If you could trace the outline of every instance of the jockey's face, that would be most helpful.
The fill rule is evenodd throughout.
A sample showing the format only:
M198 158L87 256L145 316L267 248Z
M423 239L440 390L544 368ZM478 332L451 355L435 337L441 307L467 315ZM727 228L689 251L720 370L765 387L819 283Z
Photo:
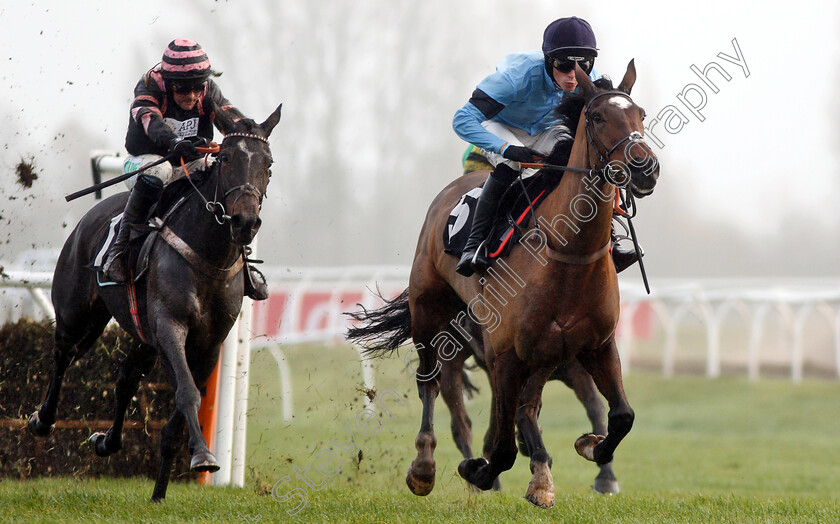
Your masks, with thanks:
M173 99L180 108L188 111L193 109L201 97L204 92L199 90L193 91L188 90L179 92L173 90Z
M552 68L552 71L554 79L564 92L572 92L577 86L577 82L574 69L566 73L561 72L555 68Z

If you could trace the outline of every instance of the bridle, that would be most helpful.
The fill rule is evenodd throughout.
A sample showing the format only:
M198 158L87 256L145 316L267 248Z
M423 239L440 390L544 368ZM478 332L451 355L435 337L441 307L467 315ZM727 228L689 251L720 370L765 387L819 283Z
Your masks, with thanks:
M589 151L590 147L594 150L602 167L578 168L567 166L553 166L552 169L559 171L566 171L588 175L592 177L605 178L609 181L613 182L607 172L611 174L615 171L620 169L613 166L613 162L608 160L609 156L617 149L627 142L631 144L644 143L644 139L640 132L634 131L614 144L609 150L595 133L590 113L593 102L602 96L623 96L632 102L632 97L621 91L614 90L601 92L593 96L587 103L584 109L584 117L587 145L586 159L589 160ZM547 168L546 164L532 163L527 163L522 166L540 169Z
M213 200L209 202L193 183L193 187L199 195L204 201L206 210L213 214L218 224L222 225L232 218L227 214L223 203L217 199L219 188L219 179L222 177L217 177ZM231 188L223 193L222 200L226 199L231 194L238 191L239 193L234 200L232 206L242 197L247 195L251 195L258 199L260 207L265 194L253 185L249 183L245 183ZM240 132L232 132L225 135L219 150L224 146L224 141L231 137L236 137L254 139L261 141L269 146L269 140L257 134Z
M630 142L627 147L632 147L631 144L644 143L644 139L639 131L634 131L620 140L614 145L608 149L594 132L594 125L590 115L591 107L596 99L606 96L621 96L633 103L632 99L628 94L621 91L614 90L599 93L594 96L588 101L584 111L587 142L587 157L589 145L594 149L599 161L603 164L601 171L606 171L612 162L608 160L612 153L626 142Z

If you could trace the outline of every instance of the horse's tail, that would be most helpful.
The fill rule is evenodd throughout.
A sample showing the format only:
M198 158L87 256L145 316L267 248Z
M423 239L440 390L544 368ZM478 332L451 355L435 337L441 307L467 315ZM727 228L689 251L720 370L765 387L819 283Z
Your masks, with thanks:
M400 295L392 300L385 299L378 290L376 294L385 302L384 306L374 310L369 310L360 304L362 311L355 313L345 313L360 324L347 330L346 338L352 342L364 348L364 354L376 357L397 349L411 336L412 328L407 288Z

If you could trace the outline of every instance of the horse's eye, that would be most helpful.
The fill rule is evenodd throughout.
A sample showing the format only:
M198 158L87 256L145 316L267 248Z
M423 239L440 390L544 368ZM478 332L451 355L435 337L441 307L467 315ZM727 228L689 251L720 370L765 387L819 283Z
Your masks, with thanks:
M591 118L594 123L602 123L605 121L603 117L598 113L593 113Z
M229 162L230 161L230 157L228 153L221 153L218 158L220 162L225 163Z

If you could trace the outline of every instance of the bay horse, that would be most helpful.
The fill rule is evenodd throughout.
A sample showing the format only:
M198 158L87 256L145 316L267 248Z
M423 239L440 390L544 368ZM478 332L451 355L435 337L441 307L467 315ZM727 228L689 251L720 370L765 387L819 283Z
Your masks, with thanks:
M373 340L378 329L384 336L377 348L392 349L401 327L409 326L419 364L414 372L423 409L420 430L415 440L417 453L405 479L412 493L425 496L434 489L436 439L433 426L434 403L444 380L454 380L452 372L444 376L445 362L465 357L461 340L478 344L478 338L465 319L480 325L492 390L490 445L484 457L464 459L457 468L460 476L483 491L492 488L499 474L513 467L517 454L516 429L533 473L524 498L543 509L554 505L554 487L550 470L551 459L544 446L537 421L544 384L562 366L581 366L609 403L607 434L585 434L574 443L579 454L601 466L611 463L616 447L633 426L634 414L624 392L615 335L620 303L617 275L610 255L611 222L618 185L639 199L652 193L660 172L657 159L643 138L644 110L633 102L629 94L637 78L632 59L617 89L599 89L578 66L575 74L584 98L567 167L559 183L534 213L536 226L526 232L505 261L483 274L466 278L455 273L456 258L444 253L442 233L450 212L464 193L483 184L488 172L467 174L448 185L432 202L420 234L410 275L406 301L398 299L376 311L355 317L368 324L357 333Z
M188 428L191 471L216 471L220 468L199 427L200 388L204 386L218 360L220 347L240 311L244 294L243 247L253 240L261 225L260 210L269 180L272 161L268 138L280 119L281 105L260 125L250 119L235 120L223 111L216 111L216 122L225 135L216 158L203 183L193 188L175 211L170 213L152 246L144 276L136 282L135 303L123 285L99 286L97 273L89 268L112 219L123 210L129 193L120 193L98 203L82 218L65 243L57 262L52 288L52 300L56 314L53 373L44 402L29 418L29 430L37 436L46 436L54 429L63 375L70 364L84 355L113 317L134 340L120 368L115 390L114 424L105 434L97 433L90 437L97 455L106 456L121 450L124 414L143 377L160 358L175 392L175 408L160 434L160 466L150 501L164 500L173 463L186 424ZM140 311L133 319L131 310Z

